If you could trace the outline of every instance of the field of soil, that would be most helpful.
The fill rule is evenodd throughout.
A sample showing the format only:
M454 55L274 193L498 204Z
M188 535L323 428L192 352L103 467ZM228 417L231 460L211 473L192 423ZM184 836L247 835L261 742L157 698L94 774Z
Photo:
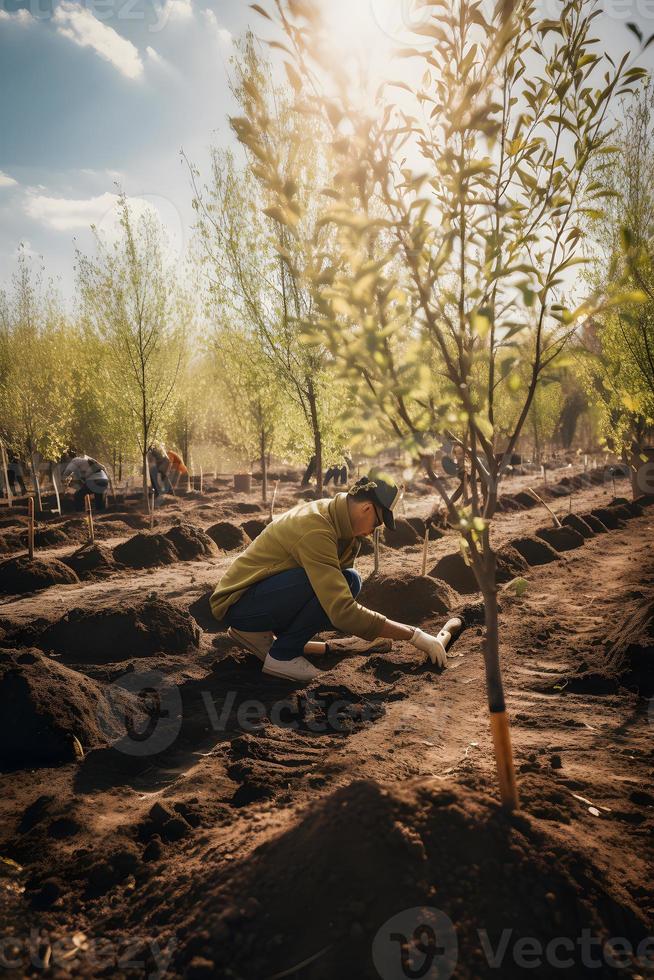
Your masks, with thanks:
M333 634L330 655L313 660L325 673L305 689L265 677L258 659L235 647L209 612L208 597L226 566L264 527L269 515L256 494L236 494L225 478L159 507L152 530L135 497L120 499L95 521L96 543L88 544L85 521L76 515L39 515L36 562L25 559L26 509L3 511L0 529L0 976L232 978L236 980L395 980L404 977L645 977L654 975L654 751L654 497L631 503L628 480L561 467L535 488L564 524L557 531L548 512L526 492L534 476L508 477L492 535L499 558L501 649L521 807L511 815L499 807L484 688L483 609L453 531L436 519L431 526L426 577L420 576L425 523L437 500L421 481L410 486L398 530L381 544L378 576L368 546L356 563L365 580L360 602L435 633L451 614L465 620L444 672L424 663L411 645L394 641L392 650ZM276 513L308 496L294 481L279 483Z

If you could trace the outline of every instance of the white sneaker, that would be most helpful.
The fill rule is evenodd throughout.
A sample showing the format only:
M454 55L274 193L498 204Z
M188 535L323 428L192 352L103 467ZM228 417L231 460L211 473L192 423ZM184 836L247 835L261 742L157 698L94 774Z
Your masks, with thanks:
M272 657L268 654L265 659L262 673L288 680L307 683L319 676L321 671L316 668L303 656L299 656L287 661L279 660Z
M239 645L250 652L254 654L263 662L266 658L271 646L274 641L274 636L272 632L251 632L241 631L231 627L227 630L227 635Z

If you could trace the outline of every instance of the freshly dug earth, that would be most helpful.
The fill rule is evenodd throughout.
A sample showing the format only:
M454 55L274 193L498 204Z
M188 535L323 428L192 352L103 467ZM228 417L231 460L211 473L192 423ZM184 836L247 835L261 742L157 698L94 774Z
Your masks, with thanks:
M178 559L178 555L174 545L164 534L140 532L114 548L113 555L116 561L130 568L144 568L175 563Z
M402 622L416 623L449 612L458 600L457 594L447 583L428 576L421 576L398 572L387 575L370 576L365 582L357 601L368 608L383 614L388 618Z
M445 581L454 589L461 594L471 594L479 591L479 587L472 568L466 564L461 552L455 552L442 557L428 574L433 577ZM529 568L524 558L512 547L508 546L497 552L497 563L496 582L501 583L507 582L525 573Z
M577 548L583 545L585 539L583 535L572 527L566 525L562 527L546 527L539 529L535 532L536 536L547 542L550 545L558 552L563 552Z
M592 515L599 519L607 528L611 530L616 529L624 525L624 523L619 513L613 508L608 507L606 508L603 507L592 510Z
M35 644L45 651L57 653L67 661L75 663L106 663L151 656L156 653L175 654L185 653L199 646L199 630L191 616L168 601L155 599L117 609L110 607L97 611L74 609L34 637Z
M651 697L654 693L654 602L644 602L638 595L635 600L625 609L623 619L607 637L608 645L606 658L610 666L614 665L620 672L622 683L638 692L643 697Z
M596 533L606 533L609 529L601 520L592 513L588 512L589 513L581 513L580 518Z
M388 546L394 548L399 548L407 546L413 546L420 543L420 536L414 527L405 518L396 518L396 526L394 530L387 528L384 529L383 536L384 543Z
M594 537L595 532L583 517L573 513L568 513L562 520L563 525L570 527L587 539Z
M8 769L48 765L72 761L76 756L73 735L77 738L84 750L107 743L108 737L121 735L120 722L99 684L79 673L45 656L38 650L0 650L0 767ZM123 699L126 705L131 698L126 692Z
M525 560L531 566L545 564L559 560L557 552L545 541L537 537L527 536L514 539L509 543Z
M259 534L261 534L267 525L266 521L262 519L252 518L243 522L241 526L247 536L253 541Z
M208 528L206 533L215 543L220 549L229 551L234 550L240 550L244 549L251 543L251 539L242 527L229 522L221 521Z
M62 562L54 558L41 558L36 556L31 561L27 555L22 555L17 557L10 558L0 563L0 594L9 595L41 590L57 584L72 584L80 582L78 577L72 569Z
M103 577L116 571L118 566L110 549L107 546L97 543L84 545L72 554L64 559L65 564L69 566L80 579Z
M585 975L577 939L586 929L591 936L623 935L635 945L648 936L648 922L635 905L605 885L602 872L559 836L525 815L509 817L484 796L452 783L425 781L403 788L388 788L370 778L337 789L314 805L288 830L261 845L223 881L209 860L178 888L169 886L161 904L170 904L170 915L203 923L203 932L188 939L175 954L175 970L187 977L235 975L250 978L291 975L321 979L418 976L455 977L472 980L488 976L523 978L526 972L516 944L524 938L546 945L564 935L573 951L569 954L578 968L574 976ZM501 958L501 972L491 969L483 948L496 950L505 929L510 941ZM317 958L310 972L292 970L293 965ZM401 966L399 942L403 940L411 962ZM603 977L611 974L605 964L594 973ZM256 942L248 941L256 927Z
M183 522L173 527L164 535L172 544L181 560L186 561L204 557L216 557L219 553L217 546L210 536L200 528L188 522Z

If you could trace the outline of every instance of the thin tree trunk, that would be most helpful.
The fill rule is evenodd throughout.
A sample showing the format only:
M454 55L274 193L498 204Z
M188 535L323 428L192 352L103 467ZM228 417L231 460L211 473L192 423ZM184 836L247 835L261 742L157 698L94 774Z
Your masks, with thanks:
M267 503L268 478L267 455L265 449L265 435L262 429L260 440L260 448L261 452L260 461L262 476L262 502Z
M321 436L316 395L311 381L308 390L308 398L311 416L312 429L314 441L316 491L318 496L322 496L323 490L322 440Z
M143 492L146 509L146 513L149 513L149 502L148 481L149 475L147 457L147 449L142 454L142 482Z
M482 574L484 581L480 583L484 600L485 630L484 657L488 702L501 800L503 806L508 809L515 809L518 805L518 797L513 763L510 732L504 696L499 655L499 636L497 590L494 584L496 560L495 555L491 553L490 560Z

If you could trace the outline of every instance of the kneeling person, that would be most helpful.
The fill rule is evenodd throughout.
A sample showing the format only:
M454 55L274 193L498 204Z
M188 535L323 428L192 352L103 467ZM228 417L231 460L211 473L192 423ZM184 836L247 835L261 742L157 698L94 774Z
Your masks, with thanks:
M371 535L378 526L395 527L393 511L401 495L396 485L387 479L362 477L347 493L339 493L335 497L303 503L274 519L234 562L220 581L210 600L213 616L229 625L229 636L263 660L263 673L306 683L321 673L303 656L325 653L327 644L310 642L313 635L332 628L370 641L380 637L411 642L442 667L446 666L446 654L440 641L419 629L389 620L357 603L356 598L361 588L361 578L352 565L359 549L358 536Z

